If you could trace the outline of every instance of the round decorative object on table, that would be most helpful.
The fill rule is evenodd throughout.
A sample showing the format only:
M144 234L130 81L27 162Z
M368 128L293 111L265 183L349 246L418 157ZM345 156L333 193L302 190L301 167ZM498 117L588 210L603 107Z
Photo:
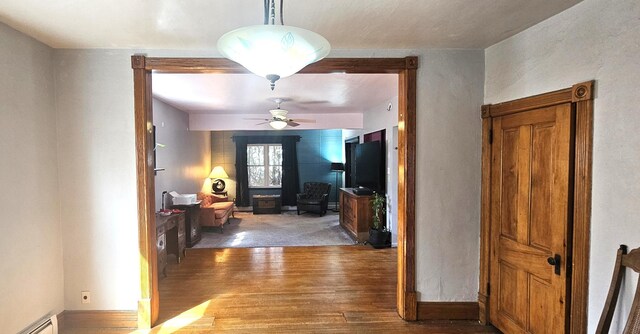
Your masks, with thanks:
M212 184L212 191L215 193L223 192L226 186L225 182L221 179L215 179Z

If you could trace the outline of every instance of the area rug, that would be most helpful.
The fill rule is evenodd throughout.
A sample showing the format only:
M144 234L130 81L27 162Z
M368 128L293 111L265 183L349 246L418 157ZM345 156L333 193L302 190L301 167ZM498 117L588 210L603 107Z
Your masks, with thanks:
M228 223L224 227L223 233L217 228L203 228L202 239L194 248L233 248L256 247L287 246L318 246L351 245L355 243L339 224L339 217L337 213L329 212L323 217L308 213L298 216L295 211L288 211L281 214L268 214L254 215L249 212L235 212L235 218L230 218Z

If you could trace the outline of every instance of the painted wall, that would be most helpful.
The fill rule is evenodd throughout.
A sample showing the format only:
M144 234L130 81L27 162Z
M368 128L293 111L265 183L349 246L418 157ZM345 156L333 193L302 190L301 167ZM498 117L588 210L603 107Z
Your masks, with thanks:
M278 136L282 135L293 136L300 136L301 138L297 145L297 149L300 187L306 182L325 182L333 184L329 202L335 202L335 186L336 178L335 173L330 171L330 162L340 162L343 154L342 137L342 130L288 130L286 131L221 131L211 132L211 166L222 165L229 176L231 180L225 180L230 198L235 198L236 194L235 151L235 144L231 138L235 135L268 136ZM278 194L281 190L261 190L255 189L250 191L250 195L257 194Z
M397 158L398 152L393 143L394 139L393 135L397 135L398 115L398 97L393 95L397 93L397 88L388 94L392 97L370 110L365 111L364 116L364 125L362 130L343 130L343 141L356 136L360 137L360 142L363 142L364 134L379 131L385 128L386 144L385 142L386 158L386 187L387 201L386 210L387 226L392 233L392 245L397 246L397 205L398 163ZM387 110L390 103L391 105L391 110Z
M589 280L589 333L593 332L598 322L610 282L616 250L621 243L634 248L640 246L640 232L638 221L640 214L640 133L637 128L640 123L640 75L640 2L633 0L608 1L604 0L586 0L580 4L486 50L485 103L494 103L565 88L582 81L596 79L593 162L593 183L590 275ZM619 301L620 312L616 312L615 320L626 317L631 304L632 290L636 285L636 275L623 283L624 298ZM615 322L611 332L622 332Z
M135 146L133 120L133 84L130 56L139 50L53 50L53 66L55 73L55 102L58 118L59 173L61 216L64 249L65 309L108 309L136 310L139 296L138 235L137 227ZM402 57L415 54L421 59L418 74L418 139L417 156L418 166L417 195L417 289L421 300L475 300L477 291L480 169L480 123L478 111L482 102L484 52L471 50L333 50L331 57ZM215 57L211 52L154 50L147 53L151 56ZM88 289L92 292L92 304L80 304L79 292ZM333 174L326 174L327 182L335 182ZM464 227L463 233L452 233L458 227ZM227 172L235 170L232 165Z
M62 243L58 183L58 158L56 140L56 118L54 102L54 75L51 61L52 49L37 41L0 23L0 125L0 184L2 188L0 195L0 231L0 250L2 257L0 264L0 325L2 332L16 333L48 313L60 313L63 309L63 296Z
M480 185L481 173L481 127L480 110L483 99L484 59L482 50L429 50L421 57L418 72L417 135L416 210L416 251L417 287L422 301L477 301L479 261Z
M153 121L156 128L156 142L166 146L156 148L156 166L166 169L162 171L158 171L155 178L155 188L156 210L161 208L162 191L170 191L174 190L179 193L195 193L199 191L211 192L211 180L207 178L211 170L211 149L209 132L199 131L189 131L189 118L187 114L157 99L153 99ZM166 204L171 205L169 197L165 197Z
M53 61L55 70L56 104L58 119L58 135L60 202L64 249L65 310L135 310L140 293L138 254L138 241L133 99L133 77L130 62L131 51L119 51L99 50L93 51L55 50ZM91 291L91 304L81 304L80 293L84 290Z
M339 50L332 53L331 57L401 57L414 54L419 57L419 66L417 74L417 115L416 236L416 289L419 301L476 301L478 288L479 250L481 131L480 110L483 100L484 70L484 52L480 50L430 50L379 50L375 51L355 50Z

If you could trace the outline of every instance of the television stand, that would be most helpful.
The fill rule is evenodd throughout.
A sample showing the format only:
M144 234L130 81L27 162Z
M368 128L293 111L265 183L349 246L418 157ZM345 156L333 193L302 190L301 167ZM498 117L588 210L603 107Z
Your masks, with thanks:
M372 195L359 195L354 192L352 188L340 188L340 224L351 236L353 238L359 242L365 242L368 238L369 228L373 213L371 201L373 197Z

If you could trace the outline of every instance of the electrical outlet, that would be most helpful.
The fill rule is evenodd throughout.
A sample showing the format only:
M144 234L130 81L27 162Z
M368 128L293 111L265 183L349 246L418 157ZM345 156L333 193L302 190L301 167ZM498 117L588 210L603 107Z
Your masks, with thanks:
M82 291L81 294L81 303L84 304L89 304L91 301L91 296L89 291Z

